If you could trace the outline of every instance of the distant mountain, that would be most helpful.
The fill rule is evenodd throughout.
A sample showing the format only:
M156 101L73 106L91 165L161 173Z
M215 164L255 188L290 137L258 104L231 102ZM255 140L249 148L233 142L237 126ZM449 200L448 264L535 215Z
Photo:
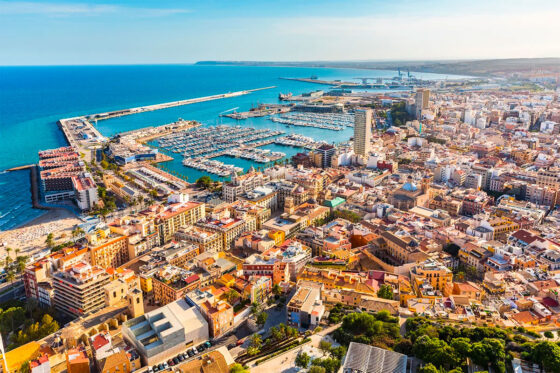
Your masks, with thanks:
M511 59L466 60L416 61L299 61L280 62L276 61L200 61L196 64L205 65L232 65L310 67L352 68L369 69L392 70L399 68L417 72L427 72L479 76L504 76L518 73L522 75L549 74L560 74L560 58L517 58Z

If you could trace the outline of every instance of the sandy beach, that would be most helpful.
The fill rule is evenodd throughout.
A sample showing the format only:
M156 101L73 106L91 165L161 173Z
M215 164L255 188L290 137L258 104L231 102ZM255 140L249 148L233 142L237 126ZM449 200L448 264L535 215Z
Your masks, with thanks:
M0 233L0 258L6 255L5 247L9 247L13 249L19 248L19 255L31 255L36 252L46 248L45 241L48 234L53 233L56 244L66 242L72 239L71 230L78 224L83 222L69 211L61 208L51 210L20 227ZM15 255L13 251L10 254L13 258Z

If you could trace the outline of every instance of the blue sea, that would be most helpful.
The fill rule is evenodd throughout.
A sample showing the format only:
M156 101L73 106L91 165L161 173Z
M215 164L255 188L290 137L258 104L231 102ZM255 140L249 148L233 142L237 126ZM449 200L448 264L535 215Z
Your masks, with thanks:
M286 127L263 118L257 118L239 121L218 117L221 112L238 107L238 111L247 110L260 103L277 103L279 92L298 94L307 91L328 88L321 85L278 79L282 77L309 77L315 74L320 79L339 79L350 80L356 77L394 77L398 73L391 71L316 68L179 65L136 65L132 66L65 66L31 67L0 67L0 157L0 231L11 229L40 215L42 211L32 209L29 176L29 171L2 172L6 169L37 162L37 151L66 145L66 141L55 123L58 119L81 115L255 88L273 86L278 87L234 98L212 101L122 117L98 122L98 128L102 134L108 136L121 132L148 126L155 126L175 121L179 118L198 121L206 125L227 124L281 129L288 133L299 133L316 139L337 142L348 140L351 135L351 129L338 132L304 127ZM182 166L180 158L162 165L188 177L189 181L195 181L202 173ZM218 159L246 168L251 167L251 162L227 157ZM269 149L282 151L289 156L295 154L298 149L269 144ZM444 75L421 73L414 73L416 77L430 79L445 79Z

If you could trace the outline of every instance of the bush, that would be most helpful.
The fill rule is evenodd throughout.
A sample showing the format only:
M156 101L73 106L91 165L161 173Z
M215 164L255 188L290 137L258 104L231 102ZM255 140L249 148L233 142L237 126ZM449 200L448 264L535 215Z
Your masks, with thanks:
M546 331L545 333L544 331L544 336L547 338L551 339L555 337L554 336L552 332L550 331Z

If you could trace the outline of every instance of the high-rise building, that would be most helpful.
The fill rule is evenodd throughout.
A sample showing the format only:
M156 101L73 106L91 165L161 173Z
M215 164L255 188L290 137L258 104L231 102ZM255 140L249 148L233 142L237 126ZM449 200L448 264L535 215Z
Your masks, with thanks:
M369 153L371 137L372 109L359 109L355 111L354 139L354 152L358 155L365 156Z
M332 145L327 144L323 144L315 150L315 151L319 157L318 162L314 165L322 168L326 168L331 167L332 162L332 158L336 150L334 146Z
M423 110L427 109L429 104L430 90L426 89L420 89L416 91L415 105L416 109L416 119L420 119L422 111Z

